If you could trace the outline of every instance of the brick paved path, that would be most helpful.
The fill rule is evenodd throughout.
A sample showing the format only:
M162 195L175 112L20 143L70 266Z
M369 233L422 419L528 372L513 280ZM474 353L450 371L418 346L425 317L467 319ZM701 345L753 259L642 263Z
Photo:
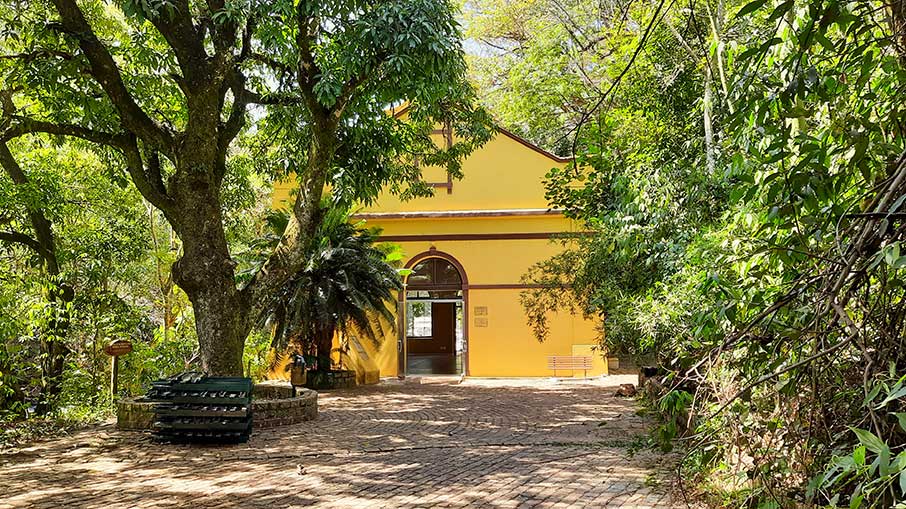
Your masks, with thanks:
M671 458L640 452L631 457L626 452L634 437L643 432L647 423L635 414L633 402L611 397L614 387L569 383L468 381L462 385L430 384L393 384L320 394L320 420L255 433L249 443L238 446L179 446L154 444L142 433L116 431L111 425L99 426L0 455L0 507L299 507L315 505L326 507L582 507L657 509L683 506L669 502L662 482Z

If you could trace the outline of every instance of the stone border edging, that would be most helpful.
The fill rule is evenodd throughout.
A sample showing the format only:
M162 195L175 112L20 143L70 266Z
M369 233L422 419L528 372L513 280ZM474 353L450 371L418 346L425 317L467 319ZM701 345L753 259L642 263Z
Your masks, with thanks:
M286 396L279 399L252 399L253 429L267 429L317 419L318 413L317 392L309 389L298 389L296 398L288 397L291 392L291 388L284 392L283 387L268 385L260 388L256 384L255 395L269 394L279 396ZM130 398L118 400L116 404L117 414L117 428L123 430L148 430L152 428L154 416L153 407L154 403L139 401Z

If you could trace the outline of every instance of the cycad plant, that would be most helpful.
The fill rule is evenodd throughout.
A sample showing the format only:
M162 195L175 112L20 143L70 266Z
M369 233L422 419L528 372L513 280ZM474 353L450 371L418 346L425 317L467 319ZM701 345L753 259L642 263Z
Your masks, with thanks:
M349 222L349 208L332 205L322 205L322 221L317 233L307 250L307 264L284 285L267 310L266 319L274 325L273 347L278 353L290 350L316 356L317 371L327 371L331 369L330 355L334 337L337 332L347 335L353 334L378 344L385 335L395 331L395 292L402 288L399 272L389 263L388 251L375 245L378 232Z

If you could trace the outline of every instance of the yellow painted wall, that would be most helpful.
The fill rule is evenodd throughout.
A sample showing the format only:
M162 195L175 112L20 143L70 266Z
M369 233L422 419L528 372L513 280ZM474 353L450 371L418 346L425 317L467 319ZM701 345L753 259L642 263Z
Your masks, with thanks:
M533 264L556 254L563 249L560 245L543 239L523 240L475 240L402 242L397 243L402 247L406 260L433 247L452 256L462 264L466 272L466 277L470 285L481 284L519 284L521 278Z
M548 204L544 197L544 178L549 169L566 165L527 147L505 134L500 134L472 154L463 163L463 179L453 181L453 193L448 195L446 189L438 189L434 196L403 201L389 193L383 193L373 205L363 208L364 212L383 212L494 209L547 208ZM295 187L294 179L275 184L273 203L274 208L284 207L291 199L290 190ZM447 182L446 171L439 168L427 168L422 170L424 179L429 182Z
M582 317L564 312L553 313L550 319L550 336L544 343L539 343L533 336L519 301L520 289L470 289L468 293L468 349L469 375L481 377L549 376L553 373L547 369L547 357L553 355L593 355L594 369L587 374L594 376L607 373L607 363L599 351L592 352L590 347L597 344L598 333L595 323ZM539 239L533 240L425 241L400 243L408 259L433 247L456 258L464 267L469 285L504 284L518 284L521 277L531 265L557 253L562 248L559 244ZM398 376L397 337L387 337L379 350L369 350L369 356L378 366L382 376ZM476 306L487 307L487 327L476 327L474 310ZM487 224L486 228L498 228L515 219L507 218L483 219ZM569 376L570 373L558 372L558 376ZM443 222L447 220L439 219L424 222ZM574 376L583 376L581 371Z
M547 357L551 355L592 355L594 368L588 376L607 374L606 358L596 348L598 334L595 323L565 312L553 313L550 319L550 337L541 344L532 335L519 301L519 289L472 289L468 291L467 332L469 375L482 377L551 376L552 372L547 369ZM453 181L453 193L437 188L435 196L403 201L389 194L382 195L375 204L360 211L367 213L484 210L544 209L549 207L544 197L544 176L552 167L562 167L565 163L526 146L508 135L501 134L467 158L463 165L464 179ZM544 239L449 240L399 240L408 260L433 247L454 257L464 267L469 285L512 285L521 283L521 278L532 265L562 251L563 245ZM575 223L559 215L504 216L506 217L368 219L367 225L381 227L385 236L519 233L575 232L580 229ZM362 380L373 380L375 368L382 377L398 375L397 337L389 337L377 348L370 344L362 344L362 352L352 348L350 356ZM286 207L294 183L285 182L274 186L273 207ZM446 174L438 168L424 169L424 179L429 182L446 182ZM487 308L487 327L476 327L474 309L477 305ZM569 373L557 372L562 377Z
M478 290L469 292L469 304L473 311L476 306L488 306L488 327L475 327L475 317L470 318L469 341L469 368L471 376L485 377L536 376L552 376L552 372L547 369L547 357L554 355L573 355L573 345L595 342L596 331L591 323L565 312L553 313L550 319L550 336L544 343L539 342L532 336L519 303L519 290ZM606 365L590 372L589 376L606 374ZM571 374L559 371L557 376L567 376ZM582 371L572 375L583 376Z

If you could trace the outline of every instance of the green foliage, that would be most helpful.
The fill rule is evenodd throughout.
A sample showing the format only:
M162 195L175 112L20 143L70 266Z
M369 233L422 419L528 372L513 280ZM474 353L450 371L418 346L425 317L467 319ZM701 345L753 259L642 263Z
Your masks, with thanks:
M22 416L36 399L42 383L38 342L42 340L61 343L69 353L60 401L54 403L61 408L83 404L84 398L95 404L107 383L102 347L112 338L129 338L135 325L133 305L119 297L120 292L140 298L143 289L132 280L141 272L138 264L144 256L143 245L147 240L138 195L109 179L102 161L75 145L55 145L42 138L35 138L19 163L30 179L26 185L14 184L5 173L0 174L0 203L4 222L3 229L30 232L29 213L40 209L54 223L55 257L62 269L57 275L46 273L33 250L18 244L4 244L4 277L0 283L3 337L2 411L10 416ZM47 300L59 286L71 293L67 300ZM67 325L65 334L57 337L51 324L64 320Z
M302 270L292 276L280 293L275 296L267 313L268 321L273 322L274 331L273 346L277 351L284 351L288 347L300 353L309 353L318 358L318 370L327 370L335 333L339 332L344 338L352 335L377 343L395 329L395 292L402 288L401 280L395 268L388 261L388 255L393 251L374 245L379 233L350 222L348 209L341 206L324 204L324 220L306 254L307 261Z
M850 454L835 454L826 471L819 474L809 483L807 494L812 500L819 494L828 499L830 507L885 507L884 500L906 500L906 448L901 444L890 444L869 430L855 427L849 428L858 440ZM905 395L904 383L906 379L905 375L889 387L884 380L871 388L864 404L867 412L881 419L897 420L901 432L906 432L906 413L890 412L887 408L888 404L894 403ZM899 509L903 504L894 506ZM881 399L879 404L875 399Z
M363 247L374 239L356 233L362 245L310 243L308 237L319 228L318 200L326 186L343 205L371 202L384 187L405 197L431 193L421 178L421 167L440 166L460 178L462 158L494 134L487 113L474 105L474 92L467 80L455 5L444 0L381 2L230 1L224 4L159 0L19 2L0 3L0 142L5 150L0 183L0 231L3 242L0 285L0 408L14 417L24 415L36 402L41 411L104 407L108 364L102 346L114 339L131 339L136 350L121 362L121 393L136 394L149 380L199 365L261 377L267 354L267 338L255 330L244 344L262 302L285 282L271 280L297 271L301 251L357 249L370 258L378 252ZM276 234L269 230L270 184L293 175L299 180L303 199ZM375 301L350 303L335 327L354 322L364 335L376 335L353 305L378 308ZM452 147L434 145L429 134L440 123L456 133ZM341 269L370 284L386 285L386 271L369 275ZM285 230L284 249L262 270ZM214 314L201 304L222 299ZM408 104L405 117L386 112ZM367 291L349 298L368 298Z
M349 1L197 2L158 0L88 1L45 0L23 4L17 0L0 5L0 141L15 143L13 159L28 148L23 138L36 133L77 138L107 163L113 178L133 183L140 194L161 213L185 249L177 252L173 278L193 304L203 367L227 375L242 371L240 351L264 302L289 274L298 271L304 248L317 228L319 200L326 186L346 205L372 202L385 187L405 197L431 193L421 177L421 167L437 166L460 178L462 159L494 134L487 113L474 105L474 91L468 83L455 5L445 0L370 2ZM252 250L244 234L259 228L265 202L260 193L274 180L296 178L301 190L282 247L254 274L233 272L233 253ZM434 145L430 132L440 123L455 133L452 147ZM407 103L406 116L388 114L388 108L398 108ZM17 186L23 200L32 199L26 186Z
M758 2L743 4L696 2L655 19L650 9L629 5L623 15L599 16L594 32L608 43L610 64L584 87L576 116L586 123L569 133L577 150L575 164L548 174L548 199L597 234L528 272L526 280L551 288L523 292L523 304L538 338L544 339L546 314L557 304L603 318L603 346L613 353L654 361L671 372L664 394L654 394L664 424L656 429L663 442L684 431L692 435L684 471L730 507L789 507L803 502L889 508L904 497L897 488L904 431L898 424L906 402L897 385L904 372L902 206L905 201L902 91L906 82L899 7L872 2ZM581 3L529 2L512 4L521 14L511 22L491 17L500 37L524 31L539 38L501 50L512 70L530 64L554 74L559 60L533 57L527 49L548 45L554 55L570 58L581 50L563 30L570 20L587 33ZM695 394L687 413L688 431L674 425L676 386ZM534 82L553 97L565 88L556 80ZM513 115L529 126L540 123L526 107ZM505 102L517 88L500 87L491 96ZM615 90L608 87L623 68L629 71ZM501 75L478 68L483 75L513 85ZM862 441L868 460L852 460ZM645 40L641 29L652 19L654 28ZM563 136L555 127L537 139ZM549 20L555 11L565 19L560 24ZM558 296L564 286L572 288L568 298ZM476 34L496 33L480 25ZM560 49L547 38L560 38Z
M675 439L684 432L688 422L690 409L693 399L692 393L681 390L673 390L663 395L656 403L656 409L662 421L655 429L653 433L653 438L663 452L670 452L673 448Z
M585 223L586 228L600 232L564 254L537 266L526 275L526 282L558 287L569 286L575 298L566 304L583 310L588 316L605 316L606 345L612 353L645 357L657 354L664 361L674 358L674 349L663 349L664 344L684 333L692 310L686 300L697 292L693 280L704 268L684 266L688 260L698 259L702 244L712 242L701 235L727 209L726 175L709 173L704 163L700 94L702 85L701 68L688 58L688 54L669 27L661 23L652 31L645 51L629 65L633 47L639 42L629 21L646 20L652 13L649 8L630 3L623 19L616 11L609 23L594 32L608 50L608 65L595 68L600 74L594 88L586 90L585 95L603 94L623 68L629 69L620 86L608 96L607 108L592 113L580 132L574 163L562 169L552 169L546 178L547 197L552 207L564 208L568 216ZM524 292L523 302L539 338L545 335L543 316L563 297L542 291ZM574 8L594 12L591 6L579 3ZM540 19L528 24L548 26Z
M492 137L491 122L486 112L473 106L474 92L465 79L466 69L453 5L443 0L422 0L373 4L354 2L305 2L298 8L321 23L312 55L320 73L313 92L323 107L335 107L338 101L348 101L341 112L344 121L337 126L333 167L329 180L334 193L347 203L370 203L384 187L404 196L425 196L432 192L421 179L421 166L442 166L459 179L463 157ZM265 4L252 4L242 17L255 19L256 35L265 58L250 58L250 88L268 97L298 96L298 85L292 75L296 66L297 2L282 1ZM251 142L260 173L282 178L294 174L304 182L316 126L309 105L301 103L270 106L259 122L260 131ZM436 124L450 125L457 134L453 148L439 147L429 137ZM404 119L387 114L388 107L406 105L409 112ZM358 87L350 98L349 82Z

